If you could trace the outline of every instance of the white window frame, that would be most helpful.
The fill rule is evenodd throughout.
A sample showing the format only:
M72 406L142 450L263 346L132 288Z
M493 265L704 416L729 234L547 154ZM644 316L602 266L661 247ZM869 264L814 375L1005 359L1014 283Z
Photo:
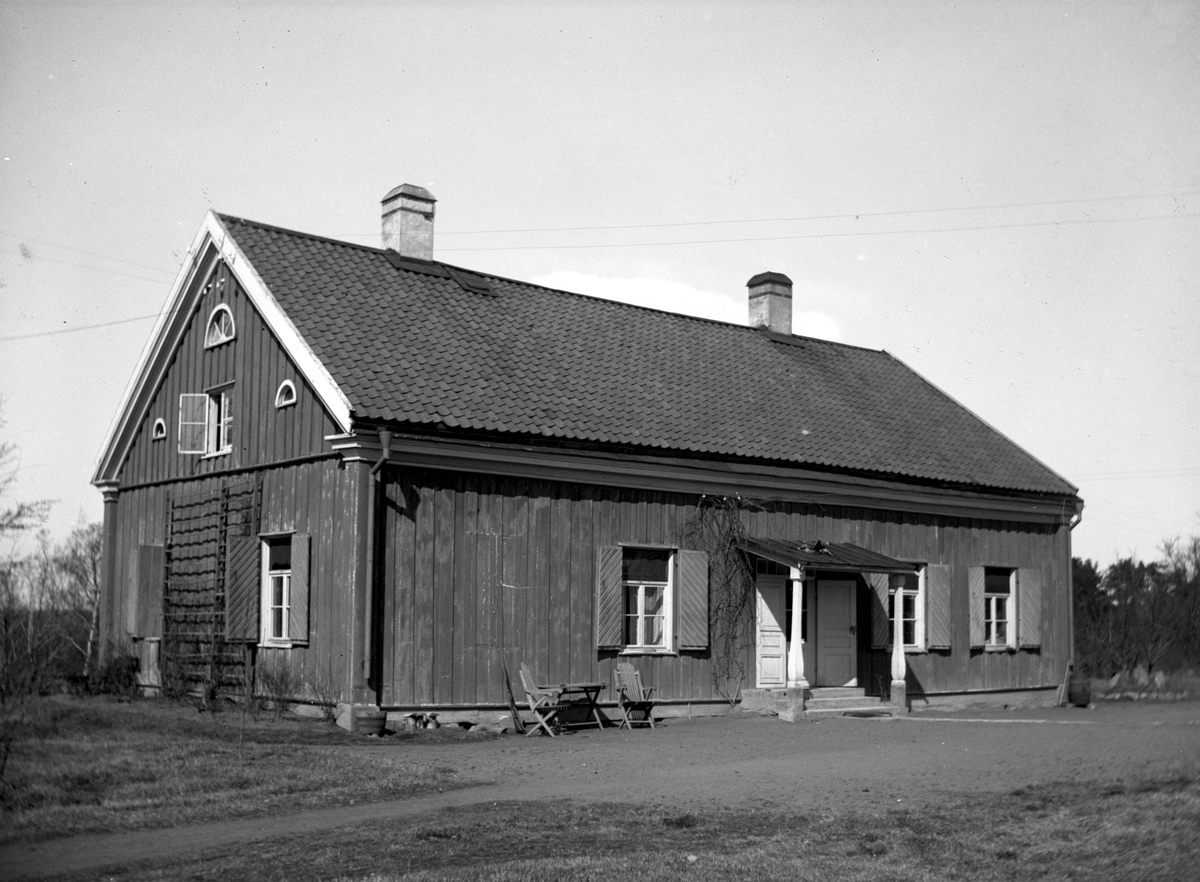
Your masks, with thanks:
M661 654L674 652L674 601L677 561L677 548L649 545L622 545L622 552L651 551L668 552L666 582L622 579L622 600L624 609L621 634L628 635L629 603L630 588L637 590L637 630L638 642L625 644L621 654ZM645 642L645 587L661 587L664 593L662 615L662 643L649 644Z
M226 455L232 452L232 431L233 425L232 402L232 384L206 391L208 399L206 426L206 451L204 455L208 457Z
M287 407L294 406L297 402L297 396L295 386L290 379L284 379L278 388L275 398L275 408L280 409Z
M902 575L893 575L889 577L889 602L888 617L889 633L888 647L894 644L896 595L901 594L901 608L903 609L904 597L913 597L913 642L904 642L903 647L906 652L923 652L927 649L926 632L926 564L917 564L917 588L913 590L907 587L907 578ZM906 622L910 618L905 616Z
M206 454L208 439L208 418L209 396L205 393L182 393L179 397L179 454ZM187 447L194 435L195 446ZM193 403L199 405L195 408L196 413L191 412ZM187 419L190 415L194 419Z
M155 419L152 429L151 441L156 441L165 440L167 436L166 424L164 419L160 417Z
M1016 649L1016 610L1018 585L1016 568L987 566L984 570L985 577L983 621L984 619L984 645L986 649ZM1008 585L1008 594L987 592L987 575L989 571L1002 570L1007 571ZM997 630L996 624L1004 622L1004 641L995 639ZM1004 600L1004 617L996 615L999 600Z
M205 327L204 348L207 349L216 347L236 339L236 325L231 311L227 304L222 303L213 308ZM222 327L218 320L225 315L228 319L228 330Z
M291 611L291 586L292 572L291 549L291 534L262 537L261 542L260 620L261 624L260 645L274 647L291 647L292 641L289 631L289 626ZM272 544L288 546L289 551L288 568L271 569L270 554ZM275 603L274 586L277 579L282 582L281 602ZM278 634L274 633L274 611L280 609L280 625Z

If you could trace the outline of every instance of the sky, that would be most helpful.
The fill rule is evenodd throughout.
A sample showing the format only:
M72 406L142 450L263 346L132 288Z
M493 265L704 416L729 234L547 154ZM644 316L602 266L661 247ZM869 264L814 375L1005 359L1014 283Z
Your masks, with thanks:
M765 270L784 272L794 281L794 332L888 351L1080 488L1086 507L1073 536L1074 554L1106 563L1127 555L1153 560L1164 537L1200 535L1200 4L1163 2L679 3L363 3L0 3L0 438L21 449L12 498L55 500L47 527L55 537L102 514L100 493L88 483L110 424L189 245L209 209L312 233L378 246L382 195L401 182L425 186L438 198L434 257L483 272L745 324L747 279Z

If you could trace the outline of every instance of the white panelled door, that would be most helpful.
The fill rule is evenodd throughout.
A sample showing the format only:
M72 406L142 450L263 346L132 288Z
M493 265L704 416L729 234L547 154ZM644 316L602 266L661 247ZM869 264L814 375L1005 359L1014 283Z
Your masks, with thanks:
M786 579L781 576L758 575L757 580L757 625L756 656L757 688L782 688L787 686L787 661L786 657L787 637L784 631L785 617L785 601Z

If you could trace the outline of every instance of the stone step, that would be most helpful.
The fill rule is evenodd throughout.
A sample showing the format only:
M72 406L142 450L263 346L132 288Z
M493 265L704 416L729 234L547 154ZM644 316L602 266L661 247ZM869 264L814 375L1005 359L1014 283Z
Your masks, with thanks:
M897 712L894 706L881 703L857 707L821 708L814 709L806 703L805 716L809 721L825 718L850 715L893 716Z
M805 701L805 710L830 710L857 709L865 707L879 707L882 703L877 699L870 699L862 695L854 696L834 697L814 696Z
M810 697L815 699L820 698L831 698L854 697L861 699L865 699L865 690L861 687L819 687L808 690Z

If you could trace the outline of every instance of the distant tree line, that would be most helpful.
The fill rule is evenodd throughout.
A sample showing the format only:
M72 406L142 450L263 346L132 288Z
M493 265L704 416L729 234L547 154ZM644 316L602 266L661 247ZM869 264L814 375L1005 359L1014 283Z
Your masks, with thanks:
M1162 544L1160 559L1149 563L1125 557L1102 570L1093 560L1073 558L1075 665L1077 672L1094 677L1108 677L1142 667L1148 672L1159 670L1166 672L1200 668L1200 535L1186 540L1168 540Z

